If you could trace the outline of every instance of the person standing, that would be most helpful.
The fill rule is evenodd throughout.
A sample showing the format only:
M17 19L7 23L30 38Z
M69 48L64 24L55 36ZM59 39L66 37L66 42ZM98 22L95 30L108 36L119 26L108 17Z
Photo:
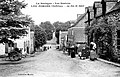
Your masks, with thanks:
M74 48L75 54L78 54L77 49L78 51L78 48L76 44Z
M94 61L95 60L97 59L96 48L96 44L93 42L91 42L90 45L90 60Z

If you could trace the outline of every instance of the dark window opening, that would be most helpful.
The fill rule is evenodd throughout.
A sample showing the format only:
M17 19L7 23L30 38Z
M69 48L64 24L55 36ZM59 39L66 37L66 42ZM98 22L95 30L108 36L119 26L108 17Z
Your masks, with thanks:
M120 38L120 30L117 30L117 38Z
M120 30L117 30L117 48L120 49Z

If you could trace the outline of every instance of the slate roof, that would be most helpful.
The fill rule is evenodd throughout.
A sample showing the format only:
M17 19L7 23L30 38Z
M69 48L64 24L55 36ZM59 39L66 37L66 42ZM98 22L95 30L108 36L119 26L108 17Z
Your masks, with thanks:
M112 1L117 2L115 6L113 6L113 8L105 14L108 14L115 11L120 9L120 0L118 3L117 1L119 0L104 0L107 2L112 2L110 1L114 2ZM82 15L84 16L80 16L79 20L72 26L69 28L74 27L78 22L79 24L79 22L87 13L87 12ZM102 13L101 13L97 15L96 18L98 18L102 16ZM99 1L95 1L95 3L101 3ZM94 19L90 19L90 21L92 20ZM87 22L89 21L85 21L85 23ZM100 4L99 6L101 7ZM98 4L97 5L98 7Z
M82 20L87 13L86 11L85 13L80 16L79 19L75 24L69 27L70 28L76 26L78 24L80 20Z

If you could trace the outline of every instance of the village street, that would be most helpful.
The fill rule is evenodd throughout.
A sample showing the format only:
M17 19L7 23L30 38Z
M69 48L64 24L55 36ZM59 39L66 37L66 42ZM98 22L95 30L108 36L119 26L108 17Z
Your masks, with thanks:
M26 58L21 60L22 61L16 62L0 62L0 77L120 77L120 68L112 65L106 64L102 62L98 61L90 61L89 59L85 60L81 60L78 58L70 58L69 56L65 55L60 51L56 50L53 46L50 50L43 52L38 53L36 56Z

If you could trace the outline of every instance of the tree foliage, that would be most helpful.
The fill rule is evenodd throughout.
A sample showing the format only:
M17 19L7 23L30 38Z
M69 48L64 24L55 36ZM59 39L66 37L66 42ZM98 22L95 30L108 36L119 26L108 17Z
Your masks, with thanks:
M41 22L40 27L41 27L45 30L53 30L54 32L54 27L51 23L50 21L45 21L47 22Z
M93 41L97 44L97 48L100 49L99 54L100 56L104 54L104 56L108 57L106 58L112 58L109 56L112 56L111 52L112 54L112 48L111 50L112 46L112 27L108 24L107 20L108 19L104 17L97 23L91 25L93 26L88 26L85 28L86 34L90 36L90 39L93 39L89 41Z
M54 25L56 30L67 31L68 29L71 25L70 21L65 22L65 23L57 21L58 22L54 22L53 25Z
M51 40L53 35L53 33L55 30L54 26L48 21L44 22L41 22L41 24L39 26L43 28L45 31L47 35L46 38L47 36L47 40Z
M35 26L35 35L34 33L35 39L35 47L37 48L45 44L46 44L46 33L41 27L37 26Z
M72 24L75 22L73 21L62 22L56 21L58 22L54 22L53 24L55 28L56 32L55 31L55 35L57 39L56 43L57 42L58 45L59 43L59 31L68 31L68 29L71 25Z
M20 37L21 36L25 35L27 33L26 29L23 29L23 27L27 27L31 22L33 22L31 18L29 16L22 14L20 10L23 8L25 8L26 5L23 1L21 2L17 0L0 0L0 32L1 42L4 43L5 43L5 40L2 39L7 39L8 41L8 38L16 39Z

